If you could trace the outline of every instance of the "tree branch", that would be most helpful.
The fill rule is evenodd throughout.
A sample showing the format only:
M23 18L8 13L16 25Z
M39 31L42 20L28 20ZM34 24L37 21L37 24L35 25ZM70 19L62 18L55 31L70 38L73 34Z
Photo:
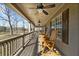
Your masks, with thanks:
M4 9L1 7L0 7L2 11L2 13L6 15L7 17L7 15L11 16L10 13L10 11L8 7L4 5L5 9Z
M1 16L0 17L1 19L2 17L2 20L8 21L8 20Z

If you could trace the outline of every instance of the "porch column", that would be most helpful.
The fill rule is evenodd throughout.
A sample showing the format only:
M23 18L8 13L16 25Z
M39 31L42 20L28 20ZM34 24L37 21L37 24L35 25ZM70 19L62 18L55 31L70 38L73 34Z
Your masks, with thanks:
M31 32L31 22L29 22L29 32Z

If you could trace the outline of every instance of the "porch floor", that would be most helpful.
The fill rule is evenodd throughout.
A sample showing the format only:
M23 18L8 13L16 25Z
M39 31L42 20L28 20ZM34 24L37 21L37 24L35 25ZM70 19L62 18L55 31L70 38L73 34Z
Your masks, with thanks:
M19 55L20 56L36 56L37 54L37 49L38 51L37 46L37 39L33 39L33 37L28 44L27 44L23 50Z

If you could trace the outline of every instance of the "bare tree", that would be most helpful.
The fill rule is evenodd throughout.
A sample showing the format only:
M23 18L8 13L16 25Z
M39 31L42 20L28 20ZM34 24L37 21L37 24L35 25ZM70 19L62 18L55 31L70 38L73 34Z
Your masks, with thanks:
M11 9L7 8L9 7L4 6L5 9L1 8L2 9L2 13L6 15L6 17L4 17L0 16L1 20L4 20L8 22L10 27L10 34L13 35L13 30L11 20L12 20L11 17L11 13L12 13Z
M14 17L14 24L16 33L18 33L18 23L19 21L17 17Z

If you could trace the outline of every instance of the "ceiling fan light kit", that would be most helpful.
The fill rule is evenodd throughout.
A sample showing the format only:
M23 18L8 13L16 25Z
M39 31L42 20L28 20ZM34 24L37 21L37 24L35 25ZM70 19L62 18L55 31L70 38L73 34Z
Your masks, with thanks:
M36 10L40 13L44 11L42 9L38 9Z

